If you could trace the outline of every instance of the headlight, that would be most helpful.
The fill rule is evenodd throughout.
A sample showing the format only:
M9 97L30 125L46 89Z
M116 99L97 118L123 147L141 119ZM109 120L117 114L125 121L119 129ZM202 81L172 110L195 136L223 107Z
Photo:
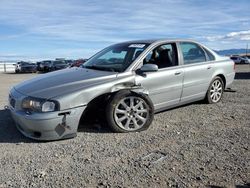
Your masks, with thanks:
M22 103L22 107L23 109L38 112L50 112L58 110L59 106L57 101L47 100L35 98L28 97L24 99L23 99Z

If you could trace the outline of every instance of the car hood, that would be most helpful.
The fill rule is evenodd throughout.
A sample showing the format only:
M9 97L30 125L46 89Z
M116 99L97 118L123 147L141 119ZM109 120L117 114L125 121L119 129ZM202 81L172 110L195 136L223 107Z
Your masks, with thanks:
M118 73L95 70L80 68L69 68L62 70L53 72L38 76L30 80L25 81L19 84L14 87L17 91L27 96L42 98L47 99L53 98L59 96L70 93L99 84L100 84L114 80L117 74Z

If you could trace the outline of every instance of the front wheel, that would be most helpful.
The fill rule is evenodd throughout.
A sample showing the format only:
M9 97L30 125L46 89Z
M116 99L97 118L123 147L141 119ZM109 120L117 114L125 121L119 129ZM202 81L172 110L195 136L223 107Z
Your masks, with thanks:
M146 96L142 94L132 93L134 92L128 91L120 91L113 96L107 107L106 115L109 126L116 132L123 132L121 133L130 132L137 132L142 131L147 129L152 122L153 121L154 113L153 105L150 99Z
M215 77L211 83L208 89L206 96L206 101L211 104L214 103L218 103L221 99L223 94L224 86L223 80L219 77Z

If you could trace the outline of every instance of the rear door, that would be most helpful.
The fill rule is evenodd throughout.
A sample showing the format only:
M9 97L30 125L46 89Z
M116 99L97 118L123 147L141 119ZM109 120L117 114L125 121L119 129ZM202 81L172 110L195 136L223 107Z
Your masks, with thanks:
M211 80L212 80L213 70L213 58L212 54L207 54L210 53L206 51L202 47L195 43L189 42L180 42L179 44L179 48L181 56L183 66L184 74L183 86L183 90L181 98L181 102L185 102L192 101L204 98Z
M179 103L182 91L183 73L183 68L179 66L179 58L177 52L177 48L175 43L166 44L160 45L151 51L144 60L144 64L150 63L158 65L159 70L156 72L147 72L144 76L136 75L136 83L139 84L148 90L150 97L154 104L155 110L157 110L175 105Z

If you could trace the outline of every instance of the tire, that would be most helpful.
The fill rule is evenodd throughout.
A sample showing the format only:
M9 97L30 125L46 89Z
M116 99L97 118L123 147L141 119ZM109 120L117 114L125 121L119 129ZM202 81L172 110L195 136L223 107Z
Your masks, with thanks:
M113 131L122 133L133 132L139 132L145 130L149 127L153 120L154 116L154 111L153 104L149 98L145 95L143 94L139 94L126 90L122 90L124 91L120 91L110 98L110 100L107 105L106 110L106 116L107 122L110 127Z
M223 80L219 77L218 76L214 78L210 84L210 85L207 92L206 97L206 102L210 104L217 103L222 99L224 88L225 87L224 84Z

